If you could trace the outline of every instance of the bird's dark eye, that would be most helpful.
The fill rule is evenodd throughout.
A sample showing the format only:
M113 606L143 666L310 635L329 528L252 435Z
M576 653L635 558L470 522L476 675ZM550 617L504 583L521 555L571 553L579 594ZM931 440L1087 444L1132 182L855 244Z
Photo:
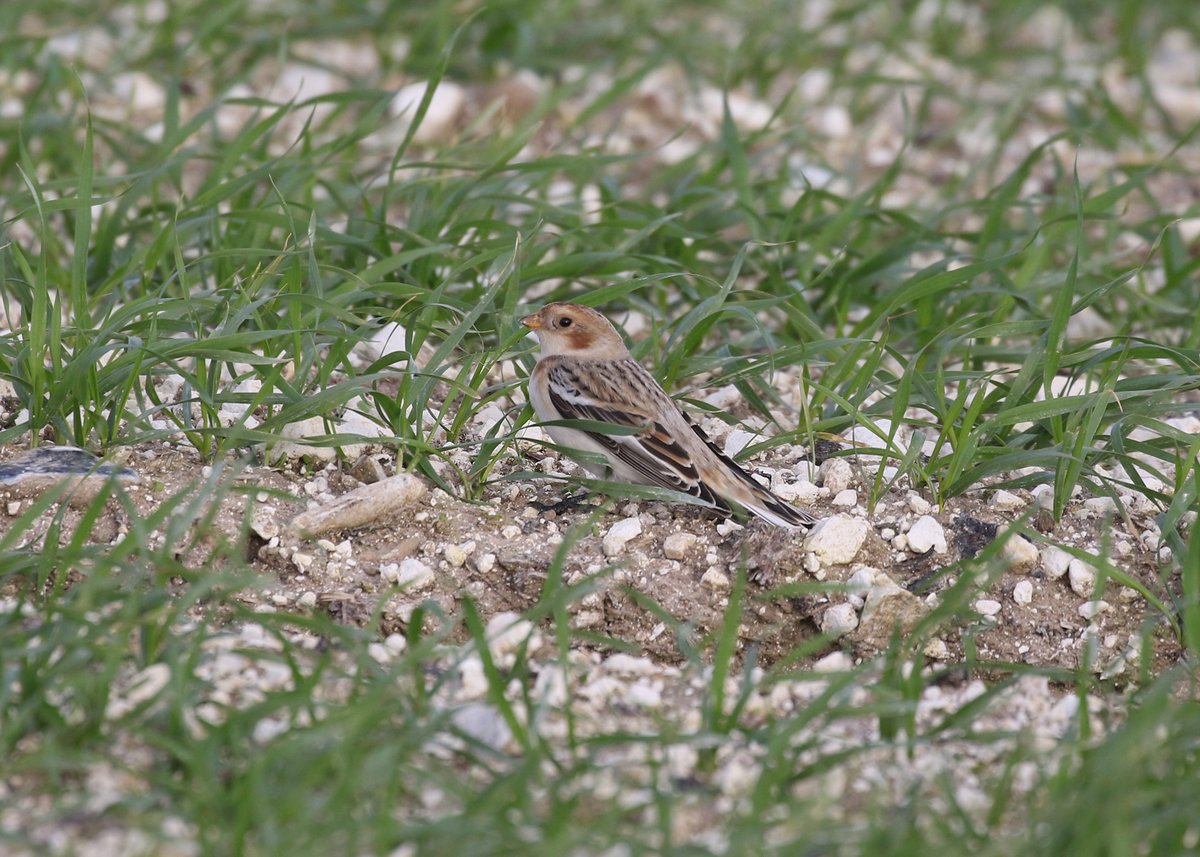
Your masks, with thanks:
M562 317L559 322L559 327L564 328L570 327L572 323L572 319L569 317Z

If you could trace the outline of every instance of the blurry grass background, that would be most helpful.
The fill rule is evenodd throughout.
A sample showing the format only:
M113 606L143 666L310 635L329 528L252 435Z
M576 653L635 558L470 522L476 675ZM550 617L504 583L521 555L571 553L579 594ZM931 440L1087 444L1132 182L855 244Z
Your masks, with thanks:
M0 441L67 441L100 450L177 436L213 461L311 415L334 420L352 406L379 423L406 463L467 498L485 496L510 436L479 445L463 434L470 417L491 402L517 411L519 380L493 370L504 360L533 365L515 320L526 307L570 296L647 322L635 348L673 392L735 382L762 418L780 421L779 443L862 427L892 464L874 490L904 475L944 500L995 474L1021 486L1050 482L1057 517L1075 488L1159 503L1177 631L1195 655L1200 637L1200 550L1184 536L1197 507L1196 436L1167 421L1194 412L1200 371L1198 15L1194 2L531 2L71 2L0 5L0 296L9 327L0 340L0 371L14 398ZM57 551L29 553L13 527L0 555L9 608L0 614L0 710L5 758L0 836L25 847L31 818L93 834L115 826L144 832L148 844L194 838L206 854L385 853L410 842L418 853L938 853L1174 854L1195 848L1200 829L1181 795L1196 785L1199 712L1168 676L1131 701L1126 721L1096 746L1083 728L1057 770L1014 799L1011 766L980 772L989 808L881 794L833 811L796 786L797 767L780 766L747 801L729 805L720 841L683 843L678 831L694 797L681 783L624 800L599 798L586 787L602 754L593 743L556 747L531 732L515 760L472 745L445 756L429 752L447 717L428 706L423 669L438 641L418 641L386 671L365 656L370 639L320 618L262 617L279 646L246 656L285 665L295 682L196 736L192 709L207 693L192 667L234 611L240 576L191 578L145 529L120 550L87 545L82 534ZM641 737L652 746L787 746L796 722ZM160 703L106 716L115 677L156 664L173 665ZM362 368L349 352L387 320L405 325L407 352L431 354L414 373L396 356ZM109 805L72 797L97 765L138 780ZM809 364L803 405L781 400L772 371ZM832 695L804 718L894 717L874 704L860 711ZM430 782L455 798L457 814L431 818L415 808ZM296 626L336 639L338 654L293 652ZM161 399L154 382L167 373L185 378L185 410ZM255 425L220 420L228 401L267 409ZM439 133L434 126L449 86L462 87L463 106ZM322 704L310 698L326 672L344 678L345 694ZM170 530L196 515L181 496L155 525ZM264 744L254 730L277 715L295 727ZM397 117L396 89L414 84L407 112ZM898 444L901 424L931 446Z

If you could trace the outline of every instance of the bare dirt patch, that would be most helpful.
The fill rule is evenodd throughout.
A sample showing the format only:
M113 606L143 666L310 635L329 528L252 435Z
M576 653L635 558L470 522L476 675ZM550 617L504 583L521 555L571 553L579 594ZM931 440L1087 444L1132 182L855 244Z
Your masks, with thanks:
M473 599L483 617L535 608L551 589L578 587L567 608L573 626L591 646L637 651L665 664L681 661L680 636L704 650L725 621L739 574L749 572L738 634L742 648L753 646L758 663L776 663L830 629L832 607L857 624L812 649L807 662L840 648L859 660L883 648L897 626L906 634L951 592L962 573L982 576L965 609L927 634L923 650L929 663L983 662L989 674L1013 663L1075 671L1082 665L1122 686L1149 652L1155 673L1177 661L1181 651L1163 619L1136 590L1109 581L1101 591L1086 590L1074 572L1056 577L1046 547L1025 546L1025 567L1015 560L961 564L987 547L1012 522L978 494L956 498L937 510L911 491L893 491L868 512L861 504L835 509L823 498L812 511L867 522L867 534L850 562L831 564L816 559L806 535L753 524L744 528L696 508L648 502L586 500L565 505L562 485L531 482L505 486L481 503L466 503L435 489L419 500L358 529L302 540L290 525L298 514L361 486L348 465L332 464L315 474L232 461L216 473L194 453L161 444L127 449L123 464L140 475L137 483L118 487L91 532L92 541L114 543L166 503L197 502L195 517L212 529L199 538L179 538L175 553L184 565L201 572L209 564L214 536L236 545L256 577L247 581L245 600L274 610L327 611L340 621L363 625L378 621L380 637L406 629L416 607L431 603L453 621L465 596ZM1098 554L1102 543L1116 545L1112 562L1153 594L1164 591L1154 553L1144 546L1139 521L1094 514L1078 503L1044 537ZM36 546L59 516L62 540L71 537L87 509L54 505L27 525L20 542ZM898 540L923 516L933 517L945 533L945 544L918 555ZM605 537L617 521L636 519L641 531L607 556ZM7 511L0 528L7 533L32 501L6 489L0 496ZM0 449L0 461L9 461L24 450ZM578 540L563 553L563 539Z

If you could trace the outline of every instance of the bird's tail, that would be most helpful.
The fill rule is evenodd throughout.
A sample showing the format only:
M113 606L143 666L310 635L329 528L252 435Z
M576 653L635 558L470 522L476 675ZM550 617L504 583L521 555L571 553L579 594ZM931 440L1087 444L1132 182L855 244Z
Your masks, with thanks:
M811 526L817 520L812 514L794 507L784 501L765 488L756 484L752 493L756 502L745 504L746 510L776 526L787 528L799 528Z
M684 415L693 431L717 457L744 490L744 496L735 499L744 509L776 526L787 528L809 527L817 520L814 516L790 505L754 480L744 469L725 454L689 416ZM713 497L717 505L732 511L720 498Z

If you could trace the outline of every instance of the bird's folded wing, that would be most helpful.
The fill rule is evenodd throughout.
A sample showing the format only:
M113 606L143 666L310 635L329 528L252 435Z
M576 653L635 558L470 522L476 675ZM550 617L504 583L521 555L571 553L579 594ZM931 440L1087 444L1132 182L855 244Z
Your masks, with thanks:
M551 402L562 418L588 420L641 429L638 434L620 435L591 431L585 433L624 463L642 475L652 484L689 494L717 506L723 505L702 480L688 452L663 425L632 402L601 402L585 400L554 384L552 378L549 388Z

